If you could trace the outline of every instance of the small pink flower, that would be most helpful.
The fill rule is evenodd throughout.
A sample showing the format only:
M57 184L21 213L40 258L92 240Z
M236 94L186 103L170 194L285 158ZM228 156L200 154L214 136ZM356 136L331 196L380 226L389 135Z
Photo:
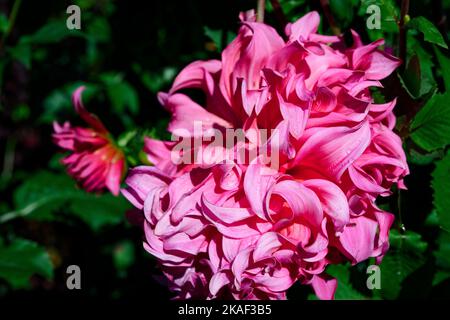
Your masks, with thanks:
M86 190L90 192L100 191L105 188L109 189L114 195L118 195L120 187L120 182L125 170L125 160L123 152L114 144L107 130L99 119L95 115L88 112L84 107L81 98L82 93L85 88L82 86L75 91L72 98L75 109L80 116L91 128L72 127L68 121L61 125L55 122L53 138L55 143L63 149L71 151L71 154L63 159L62 162L67 168L68 173Z

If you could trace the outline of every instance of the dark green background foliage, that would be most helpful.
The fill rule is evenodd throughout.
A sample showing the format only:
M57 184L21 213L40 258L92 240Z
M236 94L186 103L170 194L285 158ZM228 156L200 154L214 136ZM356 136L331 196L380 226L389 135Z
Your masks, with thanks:
M256 7L256 1L132 1L92 0L64 1L0 0L0 297L15 299L26 297L71 297L75 295L108 299L146 297L165 300L171 296L154 261L142 248L142 231L126 222L125 213L131 207L122 197L84 193L66 173L59 160L64 156L51 142L52 122L69 120L75 124L82 124L73 110L70 99L71 92L82 83L89 87L84 97L89 110L96 113L125 148L129 166L138 164L143 134L164 138L168 115L157 103L156 92L167 89L179 70L193 60L220 57L220 52L234 36L239 26L238 13ZM400 0L330 0L330 9L336 24L351 46L350 27L359 32L366 43L382 37L386 39L386 48L398 55L403 43L405 64L384 83L385 88L373 91L378 103L398 97L396 112L398 119L397 131L403 139L412 174L406 179L407 191L394 190L393 195L379 201L379 206L397 215L391 236L391 248L381 264L381 289L370 291L366 286L368 261L355 266L332 266L326 271L340 280L336 299L450 298L450 106L450 56L447 48L449 31L446 19L450 12L450 0L411 1L409 13L405 20L403 40L399 40ZM323 18L320 32L330 34L332 29L318 0L285 0L280 3L287 20L291 21L312 10L318 10ZM66 289L66 268L72 264L80 265L82 272L82 290L75 292ZM66 8L71 4L80 5L82 14L82 29L71 31L66 28ZM381 7L381 30L366 29L367 7L375 3ZM296 285L287 293L290 299L315 299L310 287ZM281 31L283 27L279 14L267 0L265 21Z

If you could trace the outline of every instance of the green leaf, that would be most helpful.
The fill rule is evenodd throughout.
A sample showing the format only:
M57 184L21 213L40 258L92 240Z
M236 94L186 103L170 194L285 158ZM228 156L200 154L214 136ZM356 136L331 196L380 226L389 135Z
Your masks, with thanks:
M299 9L299 7L305 4L305 0L283 0L285 1L280 1L280 3L281 7L286 14L291 12L291 11L295 9ZM269 12L273 12L273 7L270 1L267 4L267 8L265 9Z
M127 107L132 114L136 114L139 110L139 101L137 93L135 89L127 82L123 78L121 74L107 73L101 75L101 80L105 83L108 96L111 102L113 107L117 112L121 113L125 111Z
M388 38L389 34L398 34L398 26L395 18L399 16L399 10L396 4L395 0L361 0L358 11L358 15L364 18L364 22L368 17L367 10L369 6L374 5L378 6L381 10L380 14L381 16L381 30L373 29L371 30L367 29L368 35L371 41L375 41L382 38Z
M411 137L415 143L425 150L430 151L445 147L446 145L450 144L450 92L434 95L416 115L411 125L411 130L412 132Z
M53 278L53 267L49 255L45 250L46 249L33 242L25 239L15 239L11 244L7 245L0 242L0 277L3 278L15 289L28 287L30 278L33 274L38 274L48 279Z
M368 299L362 294L354 289L350 282L350 266L342 265L330 265L326 270L327 274L337 279L338 283L335 295L335 300L357 300Z
M205 26L204 27L204 32L206 36L212 40L215 45L217 49L217 51L221 52L222 50L222 36L223 32L222 30L218 30L210 29L209 27Z
M354 10L358 2L355 2L355 0L330 0L329 2L331 11L332 11L334 15L340 23L341 27L346 27L352 22L354 14Z
M126 82L121 83L113 85L108 88L108 93L110 98L114 105L117 110L123 110L124 107L128 107L128 108L132 114L136 114L139 110L139 101L138 96L134 88Z
M70 207L71 212L77 216L87 224L95 231L99 231L104 226L117 224L124 220L126 210L129 209L129 203L122 197L116 197L110 194L98 195L88 194L84 193L84 196L71 202Z
M27 179L22 185L18 187L14 195L14 200L16 207L15 211L6 213L0 216L0 222L6 222L14 218L26 216L31 219L44 220L53 220L58 217L54 213L64 210L78 217L88 225L96 232L103 226L117 224L123 221L125 212L129 207L129 203L122 197L115 197L108 193L101 195L92 194L80 189L76 188L75 183L71 178L65 175L42 171Z
M450 272L450 233L444 231L440 233L437 241L438 245L438 250L434 251L434 255L436 259L436 265L440 268L445 269Z
M32 68L31 67L32 53L31 48L29 44L19 44L13 48L9 48L9 52L13 58L21 63L28 69Z
M421 32L424 36L425 41L438 45L444 48L449 49L442 35L434 25L430 21L423 17L416 17L409 22L407 26Z
M432 174L432 186L434 193L434 204L439 220L440 226L449 232L450 228L450 151L444 158L436 163L436 167Z
M406 69L403 75L402 80L408 85L408 89L412 88L409 85L411 81L415 81L415 88L408 91L413 98L417 99L429 93L438 86L434 77L434 70L433 55L427 51L419 40L411 34L407 34L408 55L410 58Z
M66 200L71 199L81 195L81 191L75 188L75 182L70 178L61 174L55 174L45 171L41 171L25 180L25 182L17 188L14 194L14 202L16 210L14 213L18 216L30 216L35 219L42 220L53 220L53 212L65 203ZM6 218L2 215L0 221Z
M89 38L95 41L100 42L107 42L110 40L111 34L110 26L107 19L103 17L96 17L93 21L88 24L87 29L87 34Z
M0 13L0 34L4 34L8 29L9 25L9 21L7 16L3 13Z
M69 30L66 25L66 20L57 20L49 22L31 35L21 37L20 43L46 44L57 43L70 36L84 37L84 34L78 30Z
M380 265L381 272L381 296L386 299L396 299L400 293L402 286L402 282L417 269L424 264L425 260L423 254L427 247L427 243L422 240L419 234L409 231L404 234L399 234L397 230L392 230L390 234L390 239L391 247Z
M128 240L125 240L115 245L112 252L113 260L115 267L119 273L120 276L125 277L128 268L134 263L135 259L135 248L133 242Z
M450 271L440 271L440 270L435 273L432 284L434 286L438 285L444 281L450 278Z
M163 69L160 73L151 73L143 71L141 66L135 63L133 66L134 71L140 76L142 82L151 92L156 93L161 90L162 90L164 86L169 85L173 80L177 73L176 69L172 67L167 67Z
M12 110L11 117L15 123L25 120L26 120L29 118L31 111L28 105L24 104L19 104Z
M442 158L443 154L442 150L438 150L430 153L422 153L417 151L413 149L412 148L407 156L408 163L409 162L417 165L421 165L424 166L432 164L436 159L438 159Z
M411 97L416 98L420 97L421 85L421 67L419 59L417 55L413 55L410 59L403 74L400 78L403 86Z
M435 52L436 56L441 68L442 73L442 77L443 77L446 90L446 91L450 91L450 57L447 56L449 55L444 55L441 50L436 47L434 47Z
M438 248L433 253L435 257L436 265L438 270L435 275L433 281L433 285L437 285L449 278L450 278L450 233L443 231L439 235L438 240L437 238Z
M87 89L83 92L83 100L86 104L99 90L98 86L90 83L76 82L74 83L68 83L61 87L54 90L44 99L43 104L44 110L38 119L38 122L45 123L51 123L57 119L60 112L69 110L75 114L74 106L73 106L71 98L72 95L75 90L83 84Z

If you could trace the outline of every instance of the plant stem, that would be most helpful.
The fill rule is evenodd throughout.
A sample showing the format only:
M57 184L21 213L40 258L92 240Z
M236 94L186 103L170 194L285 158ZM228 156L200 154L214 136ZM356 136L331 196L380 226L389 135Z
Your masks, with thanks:
M19 9L21 5L22 0L17 0L15 1L8 19L8 27L2 39L0 39L0 51L2 51L3 47L13 28L16 20Z
M264 22L265 3L265 0L258 0L257 5L257 22Z
M403 69L405 68L407 55L407 35L405 23L405 18L408 14L410 1L408 0L402 0L401 7L401 11L399 25L399 58L401 59L403 63L401 67Z
M341 30L339 26L337 25L333 15L330 7L329 0L320 0L320 3L328 22L331 30L335 35L339 35L341 34Z

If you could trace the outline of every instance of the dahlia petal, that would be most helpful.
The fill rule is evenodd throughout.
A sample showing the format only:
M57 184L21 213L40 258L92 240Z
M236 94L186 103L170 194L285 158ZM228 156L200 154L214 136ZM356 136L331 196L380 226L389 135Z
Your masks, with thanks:
M340 127L330 128L324 128L312 135L299 150L296 159L296 164L302 166L307 166L327 174L337 182L344 172L364 151L370 143L370 129L368 123L365 122L360 125L353 128Z
M298 182L290 180L284 180L277 183L271 190L271 194L279 196L285 200L291 210L293 215L292 219L303 219L308 222L313 226L320 226L323 218L323 213L319 198L318 198L314 192L308 189Z
M283 117L289 124L289 130L293 137L296 139L300 138L306 125L306 122L308 118L308 114L307 110L302 109L300 106L284 101L279 94L278 98L280 105L280 110Z
M375 239L378 227L378 223L375 221L364 216L351 219L350 224L346 226L339 238L339 241L346 255L355 264L367 259L368 258L374 256Z
M171 147L175 144L172 142L168 142L156 140L145 136L144 141L144 147L143 151L146 153L147 157L151 164L155 165L158 169L171 175L176 169L171 159Z
M235 286L240 287L242 279L242 275L247 268L249 263L249 259L251 252L251 247L240 252L236 257L232 264L231 269L232 272L235 278Z
M113 195L117 196L119 193L120 188L120 184L125 163L123 159L121 159L111 164L110 165L109 171L106 178L106 187L110 190Z
M178 233L168 238L163 242L163 247L165 251L177 251L185 253L192 255L197 255L200 251L201 247L205 242L205 237L201 236L192 239L184 233Z
M211 203L202 195L202 203L207 210L211 219L217 218L221 222L227 224L231 224L253 217L254 215L249 209L236 207L234 208L227 208L220 206L216 206Z
M253 253L253 260L257 262L263 259L270 257L275 250L279 248L282 244L279 239L278 234L274 232L271 232L264 234L260 237L255 246L255 249Z
M349 222L350 216L348 202L346 197L342 190L335 184L327 180L319 179L311 179L303 182L304 186L314 191L319 198L324 211L331 219L333 222L337 231L341 231L345 225Z
M259 218L266 220L267 218L266 214L266 210L264 207L264 199L269 188L275 181L275 178L272 173L266 168L261 165L256 163L252 163L248 167L244 177L244 190L248 201L252 209Z
M134 168L130 170L126 179L125 182L128 186L126 188L121 190L123 195L132 203L139 209L143 209L143 205L145 200L147 196L154 187L165 187L171 179L164 174L156 168L152 167L143 166L139 166Z
M264 24L252 22L244 22L236 39L229 44L222 54L222 70L220 82L223 95L227 98L232 96L236 88L238 78L244 78L247 82L247 88L251 90L258 88L261 78L260 71L271 54L282 48L284 42L274 29Z
M219 272L215 274L214 274L211 279L209 284L209 288L210 292L213 296L217 295L218 292L221 288L230 283L230 279L229 278L225 272Z
M106 133L108 132L101 121L100 120L97 116L93 114L88 112L85 108L82 101L82 94L85 89L85 86L81 86L75 90L72 96L72 100L76 111L84 121L97 131L101 133Z
M287 24L285 30L286 35L288 36L290 41L293 41L301 39L308 39L309 36L317 32L320 22L320 16L316 11L308 13L301 18L296 21L297 22Z
M174 114L168 126L168 130L177 136L184 137L201 137L205 135L205 131L216 126L227 128L231 127L231 124L211 113L207 111L184 94L180 94L176 93L167 97L165 100L164 98L165 106ZM196 132L195 122L199 124L198 132Z
M174 80L172 87L169 92L170 95L182 89L189 88L202 88L211 95L213 94L213 89L208 84L206 80L206 73L210 73L214 74L220 71L221 67L221 62L218 60L210 60L206 61L196 61L190 64L183 69L177 76Z
M330 300L334 299L334 295L337 287L337 280L333 278L329 278L324 276L314 276L311 283L317 297L322 300Z

